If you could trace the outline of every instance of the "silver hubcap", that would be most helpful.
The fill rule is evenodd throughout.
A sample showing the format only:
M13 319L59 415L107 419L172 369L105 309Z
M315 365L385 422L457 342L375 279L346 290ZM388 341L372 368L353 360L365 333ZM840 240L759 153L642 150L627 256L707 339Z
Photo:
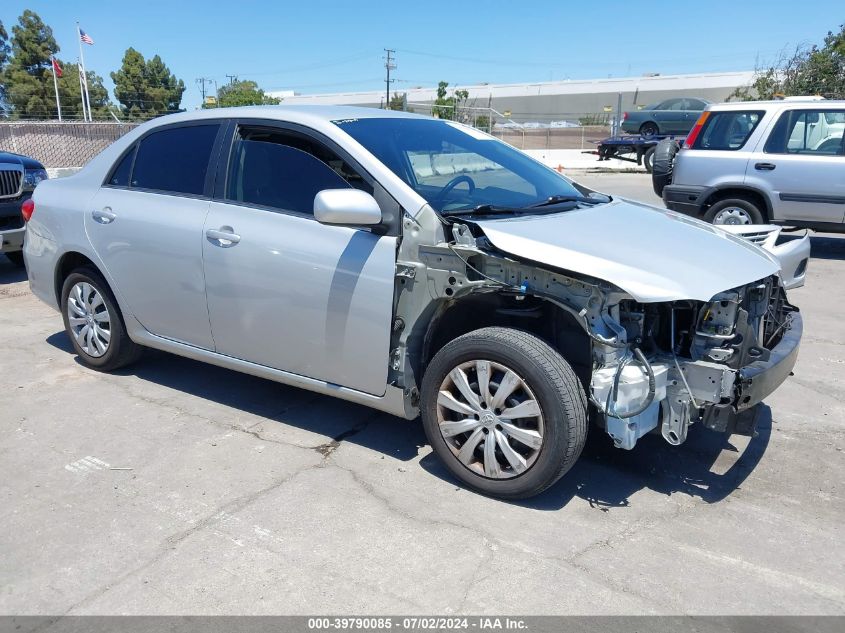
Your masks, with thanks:
M719 212L713 220L713 224L722 225L748 225L752 224L752 219L746 210L738 207L727 207Z
M94 357L100 357L107 352L111 334L110 315L101 295L94 286L86 282L79 282L72 287L67 299L67 315L71 332L80 348L88 355Z
M508 367L496 362L484 360L474 360L462 364L452 370L442 382L438 395L437 417L441 434L450 450L464 466L480 475L497 479L506 479L522 474L534 465L542 447L544 435L543 415L539 404L525 380Z

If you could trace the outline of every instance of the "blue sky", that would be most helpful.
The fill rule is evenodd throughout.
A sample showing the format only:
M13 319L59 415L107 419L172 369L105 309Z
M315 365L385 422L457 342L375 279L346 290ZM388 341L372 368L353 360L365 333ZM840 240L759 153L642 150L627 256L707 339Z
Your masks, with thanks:
M673 73L754 69L757 60L770 60L786 47L819 41L845 19L840 0L815 0L807 12L794 2L745 0L693 2L616 1L566 3L562 0L445 2L432 1L344 2L317 0L284 1L146 0L130 3L96 0L1 0L0 17L9 32L24 8L35 10L54 31L64 59L76 60L76 20L95 39L95 45L84 47L86 66L102 76L111 93L110 71L118 69L124 50L131 45L148 57L157 53L187 86L182 106L193 109L201 102L197 77L212 77L222 86L228 74L257 81L264 89L292 89L305 93L384 89L383 47L397 49L396 89L433 84L442 79L453 85L487 82L495 83L637 75L647 72Z

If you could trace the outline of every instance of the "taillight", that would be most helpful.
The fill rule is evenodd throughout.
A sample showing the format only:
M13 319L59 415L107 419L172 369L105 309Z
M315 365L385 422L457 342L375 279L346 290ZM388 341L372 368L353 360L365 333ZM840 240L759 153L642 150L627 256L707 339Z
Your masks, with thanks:
M700 116L684 141L684 147L691 148L693 145L704 124L710 115L710 111L704 111Z
M629 116L628 112L623 112L623 121L627 121Z
M21 203L21 213L25 221L26 222L30 221L35 209L35 202L30 198Z

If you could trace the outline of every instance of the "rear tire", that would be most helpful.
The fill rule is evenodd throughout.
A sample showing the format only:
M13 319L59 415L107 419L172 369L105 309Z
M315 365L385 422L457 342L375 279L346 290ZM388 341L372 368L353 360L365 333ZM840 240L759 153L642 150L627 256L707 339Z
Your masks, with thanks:
M8 252L4 253L9 260L14 265L19 268L25 268L25 263L23 255L23 251L15 251L13 252Z
M763 215L757 205L745 199L739 198L732 198L718 201L709 208L703 217L704 221L717 225L743 225L764 224L765 222Z
M641 125L639 131L640 135L644 138L651 138L658 135L660 131L659 127L655 122L647 121Z
M130 364L139 358L143 348L129 339L119 308L112 292L99 272L90 267L83 267L74 270L65 280L62 289L60 306L66 331L81 363L87 367L101 371L112 371Z
M570 366L556 350L532 334L508 328L490 327L477 330L451 341L436 354L426 370L422 385L422 420L429 443L451 473L469 487L481 493L506 499L528 498L544 491L564 475L580 456L587 436L587 400L581 384Z

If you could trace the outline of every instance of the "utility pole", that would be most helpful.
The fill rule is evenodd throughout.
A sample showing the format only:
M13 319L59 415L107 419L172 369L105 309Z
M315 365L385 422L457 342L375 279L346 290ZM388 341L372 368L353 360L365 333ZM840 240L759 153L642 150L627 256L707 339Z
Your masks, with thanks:
M385 63L386 75L386 92L385 109L390 109L390 84L394 81L390 79L390 71L396 69L395 59L391 56L396 53L394 49L384 49L386 53Z
M194 80L199 84L202 97L202 102L203 106L205 105L206 95L206 84L211 85L214 81L210 78L205 77L201 77Z
M238 79L237 75L227 75L229 74L225 75L229 80L229 83L230 85L237 81Z

